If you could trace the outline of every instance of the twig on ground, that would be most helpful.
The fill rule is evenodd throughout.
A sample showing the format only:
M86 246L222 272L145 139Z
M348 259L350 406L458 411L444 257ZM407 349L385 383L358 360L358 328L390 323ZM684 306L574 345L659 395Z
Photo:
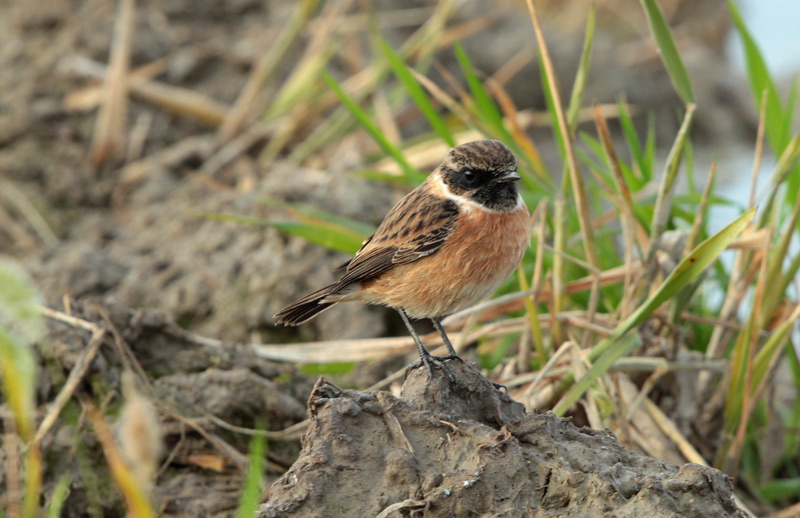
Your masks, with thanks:
M262 436L270 440L283 441L291 441L299 439L302 434L302 430L298 433L297 429L299 424L307 424L309 420L305 420L284 430L278 431L261 430L237 426L230 423L208 412L204 409L194 404L195 409L210 421L224 429L245 435L252 436Z
M406 500L392 504L381 511L375 518L388 518L393 513L403 510L408 510L425 509L427 506L426 502L413 499L406 499Z
M246 472L248 464L248 460L246 456L215 434L207 430L190 418L184 416L167 404L155 399L151 400L165 413L170 417L180 422L185 424L197 432L221 453L234 463L240 471Z
M49 431L57 419L66 404L71 398L79 384L81 383L101 346L106 335L106 329L97 327L92 331L92 336L87 345L83 350L71 371L67 379L48 411L34 437L34 444L40 444L43 438Z

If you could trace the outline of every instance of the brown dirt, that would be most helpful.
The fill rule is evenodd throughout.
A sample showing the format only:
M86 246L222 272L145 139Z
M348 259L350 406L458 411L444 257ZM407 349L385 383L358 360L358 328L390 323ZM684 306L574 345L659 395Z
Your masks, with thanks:
M105 394L104 408L113 415L121 404L118 388L122 369L137 362L152 382L150 386L140 383L140 389L157 405L164 443L170 462L163 465L154 494L164 516L230 516L237 504L246 462L247 436L230 432L229 426L255 428L257 419L277 431L305 419L304 401L313 384L288 365L278 365L257 357L250 348L231 346L220 348L203 347L185 340L182 329L161 314L147 311L132 311L117 303L95 297L70 303L72 316L111 330L78 390L79 394ZM50 474L59 476L69 473L73 481L64 516L88 516L97 492L106 495L101 501L104 516L121 514L119 495L111 487L97 443L82 421L75 418L76 407L69 405L42 444ZM44 373L70 372L85 350L90 333L69 324L53 321L49 325L49 339L40 346L45 363ZM292 464L299 451L296 437L285 440L271 440L267 459L271 464L270 473L273 478ZM58 387L43 382L39 389L41 400L54 401ZM3 472L0 476L0 487L7 482Z
M406 516L411 517L607 517L744 517L733 501L730 479L717 470L692 464L679 467L623 448L611 432L575 427L570 421L547 414L527 414L523 406L496 389L469 363L449 362L460 383L454 385L438 370L428 386L426 368L412 369L398 398L388 394L341 390L319 381L308 402L312 419L299 457L291 469L271 486L270 500L261 509L261 518L295 517L313 518Z

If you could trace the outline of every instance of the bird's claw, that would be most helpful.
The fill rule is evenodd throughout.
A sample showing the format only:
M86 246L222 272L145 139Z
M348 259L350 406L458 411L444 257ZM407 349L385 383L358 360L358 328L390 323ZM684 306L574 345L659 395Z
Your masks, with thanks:
M450 355L442 357L438 357L430 355L421 356L421 359L411 364L410 368L415 368L425 364L428 368L428 377L426 385L429 385L432 380L433 367L438 367L447 374L452 383L457 384L458 380L454 374L449 369L444 362L448 360L452 360L457 359L463 361L458 355Z

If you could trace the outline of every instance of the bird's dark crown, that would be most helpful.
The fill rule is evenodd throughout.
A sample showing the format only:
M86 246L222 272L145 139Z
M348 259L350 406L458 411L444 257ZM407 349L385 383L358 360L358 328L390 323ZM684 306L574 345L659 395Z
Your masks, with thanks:
M515 182L507 177L516 171L516 159L512 152L503 144L495 140L480 140L463 144L453 148L440 166L442 180L452 194L471 200L493 210L511 210L517 206L517 190Z

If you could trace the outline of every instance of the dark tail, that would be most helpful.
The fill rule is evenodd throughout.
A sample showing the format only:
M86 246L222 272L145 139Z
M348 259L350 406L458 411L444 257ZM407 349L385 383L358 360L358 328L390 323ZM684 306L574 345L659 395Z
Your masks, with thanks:
M337 303L335 302L323 302L321 301L331 294L337 285L333 284L319 290L293 302L274 315L277 319L276 324L282 324L288 326L295 326L304 323L323 311Z

